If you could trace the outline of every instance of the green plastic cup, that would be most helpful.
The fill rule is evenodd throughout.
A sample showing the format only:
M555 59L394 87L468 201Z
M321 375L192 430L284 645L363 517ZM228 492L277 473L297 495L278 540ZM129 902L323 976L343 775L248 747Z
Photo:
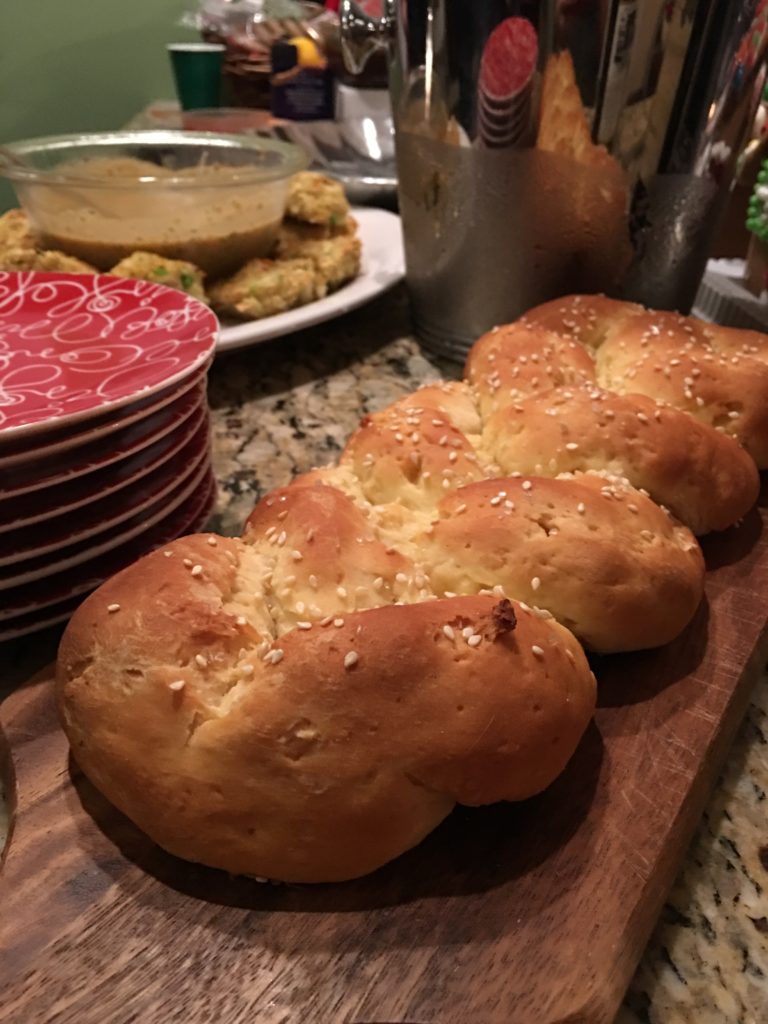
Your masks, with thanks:
M221 99L222 70L226 46L222 44L201 43L177 43L168 45L173 71L178 99L183 110L218 107Z

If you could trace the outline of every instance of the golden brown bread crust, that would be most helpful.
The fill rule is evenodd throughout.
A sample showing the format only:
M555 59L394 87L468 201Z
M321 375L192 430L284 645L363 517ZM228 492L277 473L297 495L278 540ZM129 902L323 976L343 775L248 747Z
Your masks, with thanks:
M395 502L413 511L429 511L448 489L514 472L552 477L565 472L604 471L623 478L668 508L697 535L727 528L745 515L758 497L759 477L753 459L736 442L668 405L661 405L641 394L618 395L584 380L592 358L581 345L560 338L539 348L540 332L513 325L483 337L470 355L470 373L476 396L466 384L429 385L365 420L349 441L339 461L356 495L377 506ZM552 378L543 372L548 357L566 362ZM567 378L577 382L566 387L539 388L540 381ZM351 492L343 480L323 470L323 478Z
M642 307L613 300L576 297L541 306L519 321L487 333L472 348L467 363L467 375L475 391L485 424L479 447L487 461L504 472L519 471L552 476L564 471L605 470L624 477L670 509L698 534L726 528L742 518L756 501L759 483L755 462L762 447L768 452L768 383L765 407L755 398L762 376L768 377L768 366L752 358L750 370L702 359L697 365L680 355L668 355L671 366L662 366L667 344L679 345L679 333L707 344L698 326L684 323L672 340L665 325L670 314L648 314ZM722 400L723 387L748 395L740 414L725 411Z
M662 405L643 395L620 395L589 384L536 394L498 410L486 422L482 441L503 473L513 471L549 475L606 470L629 481L634 487L648 492L658 504L666 506L697 535L727 528L744 516L757 500L760 485L758 471L750 455L733 441L671 407Z
M592 142L592 134L576 80L572 57L567 49L548 56L542 80L539 126L536 143L538 149L567 156L580 164L599 170L610 170L620 178L624 175L621 166L603 145L597 145Z
M754 497L755 469L736 443L702 423L639 394L608 394L595 385L602 372L617 376L628 337L645 349L640 307L593 307L586 300L573 304L561 331L550 313L482 338L469 360L470 383L428 386L368 419L350 440L338 466L314 471L262 500L248 520L243 540L192 536L148 557L104 585L74 616L61 643L57 687L62 717L77 760L103 793L170 852L231 871L296 881L338 880L368 872L418 842L459 802L471 804L527 797L547 786L563 768L590 719L595 682L567 623L598 651L623 650L665 643L690 621L702 593L703 557L690 531L611 470L643 487L702 531L726 525ZM723 353L760 363L766 342L727 335L717 341ZM765 436L756 409L749 411L754 451ZM688 338L700 328L677 326ZM521 476L532 460L536 476Z
M436 593L476 593L499 584L505 594L549 611L590 647L602 652L640 649L665 643L677 636L693 617L703 592L704 563L700 548L688 531L636 490L600 476L587 475L568 480L518 477L489 480L452 491L438 505L439 518L415 544L425 564L431 565L430 582Z
M674 521L653 502L624 483L589 474L565 480L517 477L483 480L438 494L436 503L422 508L390 504L358 507L350 497L315 475L299 479L262 500L249 518L244 536L261 575L252 585L261 587L278 637L299 625L395 602L410 604L437 598L493 592L546 609L591 648L605 653L666 643L686 626L701 599L704 570L701 552L689 530Z
M768 468L768 337L757 332L719 326L673 313L645 309L641 306L599 296L571 296L549 302L530 311L519 321L523 325L550 331L577 342L593 351L596 361L596 379L602 386L621 393L641 393L664 401L739 441L753 457L759 468Z
M544 303L526 312L518 322L534 328L549 330L558 336L572 339L592 350L597 349L605 338L609 330L620 330L628 320L645 312L644 307L636 303L613 299L600 295L570 295Z
M247 521L243 537L253 552L259 555L264 568L262 581L269 607L280 634L302 621L317 621L328 615L338 616L349 611L365 609L396 601L410 603L433 596L423 576L407 557L381 542L371 520L341 491L314 478L299 477L293 484L271 493L257 505Z
M394 404L398 407L417 411L424 410L433 412L436 418L445 418L453 426L471 439L482 432L482 420L472 391L466 382L453 381L436 383L423 386Z
M572 58L568 49L548 56L542 77L538 132L534 154L539 154L536 176L541 183L542 193L548 195L553 210L557 211L567 204L570 230L569 245L578 256L569 268L571 278L607 282L607 286L621 286L634 254L629 232L629 190L627 176L619 161L609 153L605 146L593 143L590 125L577 82ZM568 183L564 192L560 187L561 181Z
M585 728L594 706L594 681L579 645L563 626L493 597L458 598L349 613L310 629L293 629L274 641L262 599L246 606L255 580L251 549L241 541L194 536L152 554L108 582L83 605L63 637L58 664L58 692L62 718L76 757L89 779L159 844L176 855L238 873L302 882L341 880L369 872L420 841L459 802L470 804L525 798L545 788L567 763Z
M467 380L475 386L481 411L485 420L497 410L530 395L546 391L554 387L571 386L595 381L594 360L582 345L570 338L562 337L551 331L518 323L496 328L482 336L470 350L465 369Z
M419 508L437 501L449 487L454 488L486 476L477 453L467 437L451 423L447 416L425 406L414 406L406 401L394 404L380 413L365 418L360 427L350 438L340 459L340 466L350 468L359 482L364 497L374 505L398 500L407 507Z

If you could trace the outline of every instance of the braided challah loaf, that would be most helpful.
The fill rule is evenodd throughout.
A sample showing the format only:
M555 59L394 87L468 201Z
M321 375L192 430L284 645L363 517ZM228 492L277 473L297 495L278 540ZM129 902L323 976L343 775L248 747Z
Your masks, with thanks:
M732 435L768 452L756 406L742 393L739 415L719 420L714 397L694 404L698 419L658 401L649 387L613 392L622 337L608 320L647 324L636 337L638 364L652 327L673 322L669 316L580 298L535 311L528 319L484 336L470 353L466 382L427 386L363 421L335 466L312 471L260 500L238 540L197 534L147 556L103 585L76 613L62 638L57 671L60 712L76 758L88 777L161 846L182 857L238 873L295 881L335 881L369 872L421 840L455 805L527 798L545 788L565 766L589 722L595 701L595 682L576 636L598 652L627 650L666 643L690 622L703 592L704 562L693 533L725 528L749 510L759 486L756 466ZM713 340L689 345L688 358L703 365L691 389L696 397ZM678 336L700 339L710 329L676 318ZM730 394L729 366L715 360L722 394Z
M470 805L525 798L545 788L567 764L595 707L594 681L580 646L565 627L499 597L483 596L426 601L405 607L386 603L410 587L400 576L408 564L371 540L358 545L351 518L324 537L333 521L313 515L327 497L298 487L283 495L289 516L275 503L270 516L325 574L322 587L294 572L278 581L265 552L270 545L194 535L148 556L107 583L81 607L63 639L59 659L60 708L74 754L89 779L162 847L179 856L237 873L300 882L337 881L367 873L421 841L459 802ZM283 618L277 608L290 597L290 612ZM387 574L363 584L373 570ZM368 611L340 611L357 603ZM337 613L314 617L332 605ZM336 562L339 548L350 561Z

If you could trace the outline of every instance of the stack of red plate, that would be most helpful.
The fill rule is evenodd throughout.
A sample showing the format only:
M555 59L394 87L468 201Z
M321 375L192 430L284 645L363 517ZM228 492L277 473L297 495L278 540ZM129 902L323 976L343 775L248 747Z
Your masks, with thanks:
M0 273L0 641L65 620L88 592L143 553L204 526L214 504L215 486L211 468L206 377L217 339L217 319L205 305L179 292L153 283L93 275L24 273Z

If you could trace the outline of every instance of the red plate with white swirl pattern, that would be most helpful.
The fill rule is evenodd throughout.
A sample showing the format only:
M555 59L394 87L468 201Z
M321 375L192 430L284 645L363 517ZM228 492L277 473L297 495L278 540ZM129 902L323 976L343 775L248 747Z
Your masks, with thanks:
M156 416L169 407L176 404L194 388L205 387L208 364L180 382L159 391L146 399L123 406L114 413L110 412L89 418L83 422L57 429L55 424L49 429L33 433L31 437L0 434L0 482L5 471L14 467L39 463L46 458L64 456L62 464L78 456L71 453L89 443L123 431L133 424Z
M208 361L215 350L219 323L206 305L176 290L149 282L98 275L21 272L0 272L0 438L17 437L79 422L135 402L188 377Z
M94 497L109 478L110 466L118 472L130 457L140 457L142 452L151 456L160 441L176 430L178 426L201 409L207 407L204 389L186 393L179 405L163 411L159 418L148 417L131 425L127 429L74 450L69 459L58 457L35 460L9 471L0 466L0 520L7 521L10 506L7 502L28 496L27 508L30 513L41 505L50 506L71 486L90 484Z
M180 480L173 494L154 499L151 505L103 531L94 530L93 534L72 543L63 538L61 547L53 557L47 554L33 556L20 563L0 567L0 618L4 608L17 605L24 595L26 586L48 579L54 575L70 571L69 578L73 579L79 566L105 555L135 538L142 536L145 532L191 499L202 489L207 489L211 468L207 458L196 461Z
M6 497L0 487L0 549L7 533L32 526L77 510L86 522L95 519L93 503L105 497L129 490L150 473L161 467L178 452L206 418L206 404L201 397L193 405L181 406L176 417L163 425L163 431L151 435L141 447L116 461L107 465L106 469L74 478L65 475L61 483L51 485L39 490ZM0 467L0 483L3 479L3 472Z
M130 564L147 551L165 545L176 537L202 530L215 504L216 486L211 476L192 498L145 532L109 554L83 566L78 575L74 577L68 572L60 577L52 577L40 584L37 601L30 595L27 605L14 614L0 618L0 642L29 634L67 620L86 595L109 576Z

